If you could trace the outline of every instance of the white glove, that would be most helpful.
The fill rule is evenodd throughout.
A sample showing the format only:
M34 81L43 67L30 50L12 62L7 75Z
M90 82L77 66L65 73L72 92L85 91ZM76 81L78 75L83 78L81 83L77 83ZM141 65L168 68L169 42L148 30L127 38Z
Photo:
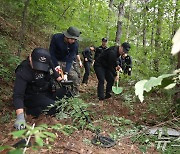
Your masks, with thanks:
M93 61L92 64L93 67L95 61Z
M19 130L24 129L26 124L25 118L24 117L24 113L19 113L21 114L18 114L15 122L14 127Z
M64 74L64 81L67 81L68 80L67 75L68 74Z
M58 73L61 69L61 67L60 66L56 66L55 69Z
M119 71L121 74L123 72L122 68L120 68Z
M82 61L79 61L80 68L81 67L83 66Z

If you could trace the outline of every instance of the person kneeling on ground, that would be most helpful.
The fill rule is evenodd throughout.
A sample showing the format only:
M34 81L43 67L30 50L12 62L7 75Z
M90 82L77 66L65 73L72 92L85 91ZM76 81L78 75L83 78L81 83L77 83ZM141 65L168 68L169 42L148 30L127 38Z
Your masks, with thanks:
M64 88L60 88L56 90L53 89L53 82L52 77L53 78L58 81L62 81L62 78L55 70L51 61L51 57L48 51L48 50L41 48L35 48L33 51L26 60L22 61L20 65L17 67L15 72L16 76L13 93L13 103L15 107L17 116L14 126L15 128L20 130L21 129L25 128L25 123L26 123L24 115L24 107L26 107L26 113L31 115L37 117L41 114L44 109L47 109L48 106L55 103L55 101L58 97L60 99L65 95L66 91ZM56 109L52 109L47 113L50 115L55 114ZM52 70L54 71L49 71Z

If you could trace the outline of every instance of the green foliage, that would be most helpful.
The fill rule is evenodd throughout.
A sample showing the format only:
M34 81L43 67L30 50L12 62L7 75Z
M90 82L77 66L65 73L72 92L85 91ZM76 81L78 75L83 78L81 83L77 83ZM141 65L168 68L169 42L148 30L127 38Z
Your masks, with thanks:
M0 118L0 123L4 124L2 123L8 123L11 119L11 117L9 113L7 111L4 116L3 114Z
M171 70L176 62L176 60L170 57L171 37L173 24L175 24L175 29L177 29L177 23L173 23L174 19L174 11L178 6L172 0L167 1L163 4L159 1L152 0L145 3L132 1L131 8L128 2L125 1L125 13L123 18L121 42L129 41L131 45L130 55L131 55L134 62L133 71L135 79L140 78L146 78L150 76L158 76L163 73ZM80 43L80 51L91 44L99 46L101 42L101 38L107 36L107 28L109 25L109 46L114 45L114 40L117 28L117 6L119 5L119 1L115 1L111 11L108 9L109 1L98 0L94 1L90 0L85 1L77 0L78 1L70 0L67 1L63 0L54 0L53 2L46 0L36 1L38 0L30 0L27 13L26 24L28 31L40 31L49 35L66 30L70 26L76 26L81 30L83 39ZM12 18L17 21L12 24L19 25L19 21L21 21L25 1L2 0L1 13L6 17ZM161 46L155 49L155 40L157 36L155 35L159 19L158 18L158 8L162 14L161 33L158 41ZM143 26L146 25L146 46L143 48ZM158 68L159 72L155 71L154 60L158 59L159 63ZM1 66L3 74L9 72L3 66ZM127 38L127 33L129 33L129 38ZM180 12L178 8L176 13ZM130 28L126 28L129 24ZM108 19L110 23L107 23ZM16 15L14 19L14 14Z
M66 98L59 100L53 105L49 108L56 107L57 111L56 116L56 118L60 119L64 119L71 118L74 126L77 126L75 127L83 129L88 123L89 118L90 114L87 109L88 108L88 104L83 102L83 100L79 98Z
M12 81L10 80L14 79L14 71L17 66L20 62L20 61L19 57L15 56L16 55L12 55L14 54L8 50L10 50L8 44L8 40L5 39L5 38L1 36L0 39L0 51L1 49L0 58L0 78L3 80L8 81Z
M70 125L63 125L59 123L60 124L57 124L53 126L50 127L55 130L60 131L65 134L68 135L72 134L76 129L77 131L77 128Z
M144 99L144 97L143 93L145 92L149 92L155 87L160 86L164 88L165 86L165 89L169 89L173 88L176 84L176 82L174 76L180 76L176 73L172 74L164 74L158 77L159 78L153 77L152 77L148 80L142 80L136 83L135 88L135 93L139 98L142 103Z
M134 125L132 121L128 119L123 118L123 117L110 116L106 116L105 115L104 120L107 120L115 129L115 131L110 134L110 138L111 137L115 140L119 140L123 137L126 136L131 135L137 132L138 130Z
M157 136L159 135L149 135L145 133L139 133L141 134L134 135L131 139L133 143L137 143L139 144L139 148L142 152L146 153L148 148L149 148L153 145L155 144L157 150L160 152L164 154L169 154L173 153L174 154L178 154L179 149L178 146L180 142L179 143L179 138L166 136L166 138L168 137L169 139L164 140L162 136L162 139ZM162 149L164 142L162 141L169 141L166 146L164 152ZM158 141L161 141L162 143L160 147L160 149L157 149L158 145ZM177 145L177 147L175 146L172 145Z
M109 116L107 116L103 118L106 119L104 120L110 121L113 126L121 126L128 125L132 125L133 123L131 120L123 118L123 117Z
M158 137L153 135L146 135L145 133L141 133L143 134L136 135L131 138L132 142L135 143L135 142L139 144L139 148L141 152L146 153L148 148L152 146L155 142L156 141L158 140Z
M48 139L50 141L54 141L54 140L56 137L57 136L53 133L49 132L48 127L48 126L44 124L39 126L38 126L34 128L30 126L27 125L27 127L26 125L27 129L17 131L10 133L12 134L14 138L26 138L30 136L33 136L35 138L35 142L36 142L39 147L40 145L40 147L44 145L45 141L44 143L44 139Z
M52 126L48 126L45 124L40 125L36 127L32 126L26 125L26 129L15 131L10 133L13 137L14 138L29 139L27 138L31 139L31 137L35 138L35 142L32 146L33 149L37 149L39 147L46 146L50 147L49 142L55 142L53 141L57 138L56 137L55 133L52 133L53 130L56 131L64 133L66 135L68 135L73 132L76 128L69 125L63 125L59 123L59 124L54 125ZM6 149L13 149L9 152L13 154L19 153L18 154L22 153L22 149L14 149L13 147L9 146L0 146L0 151ZM47 142L48 140L48 144Z
M12 154L23 154L23 150L21 149L14 149L12 150L11 150L7 153Z

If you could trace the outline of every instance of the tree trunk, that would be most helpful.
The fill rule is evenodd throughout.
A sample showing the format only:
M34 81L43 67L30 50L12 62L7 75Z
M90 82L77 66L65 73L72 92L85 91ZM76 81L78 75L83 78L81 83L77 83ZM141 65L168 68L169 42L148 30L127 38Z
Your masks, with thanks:
M178 7L179 9L178 4L178 0L176 0L176 5L174 14L174 18L172 30L172 39L178 29L178 22L179 24L178 19L178 10L179 12ZM177 107L177 110L179 106L180 107L180 91L179 93L180 88L180 84L177 84L175 88L177 92L177 94L176 92L173 98L174 100L174 102L173 100L174 104L179 104ZM180 69L180 51L178 54L178 58L177 69Z
M156 21L156 31L155 42L155 46L156 58L154 60L154 70L157 72L159 72L159 59L161 58L159 58L161 54L161 31L162 25L163 13L164 9L162 3L162 1L160 0L158 2L158 10L157 14L158 14Z
M144 55L148 54L147 53L146 46L147 43L146 38L147 24L148 26L147 21L147 10L148 12L147 2L149 1L145 0L144 3L143 16L144 20L143 18L143 45Z
M112 8L114 0L110 0L109 3L109 8L107 22L107 27L106 36L108 40L109 38L109 34L110 24L110 20L112 13Z
M20 56L22 48L24 47L24 38L25 26L26 18L27 10L30 0L26 0L24 3L24 7L22 15L21 28L20 32L19 45L18 51L17 55Z
M178 54L178 60L177 69L180 69L180 51Z
M151 34L151 51L154 51L154 28L155 24L154 23L155 19L155 15L156 9L154 5L153 10L154 8L153 13L152 25Z
M70 4L68 4L68 5L63 12L61 16L63 19L65 16L66 11L67 12L70 7Z
M119 6L118 7L118 14L117 29L115 41L118 46L120 44L120 40L122 33L122 27L123 21L122 20L124 13L124 2L120 2Z
M89 7L89 25L91 22L92 16L92 12L91 14L92 10L93 6L92 8L93 3L92 0L90 0Z
M126 39L128 43L129 41L130 29L131 15L132 4L132 0L129 0L128 14L127 17L127 26Z

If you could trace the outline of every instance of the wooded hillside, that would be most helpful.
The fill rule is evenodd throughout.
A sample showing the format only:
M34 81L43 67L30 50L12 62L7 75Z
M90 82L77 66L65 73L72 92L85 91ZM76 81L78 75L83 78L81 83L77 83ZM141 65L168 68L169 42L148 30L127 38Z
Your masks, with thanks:
M129 42L131 46L130 54L133 62L132 72L132 76L120 75L120 85L124 87L124 92L120 95L114 96L112 102L107 102L102 112L92 106L89 110L94 112L93 120L97 126L101 126L109 134L119 141L121 134L135 137L132 142L128 140L122 142L122 147L114 150L118 153L125 147L125 153L131 153L135 152L140 153L147 151L150 153L157 153L156 147L150 146L151 143L155 144L155 139L145 135L136 136L139 130L142 125L151 126L157 125L179 129L180 100L179 77L179 71L169 80L169 75L165 85L172 84L172 79L175 84L173 88L164 89L165 86L158 89L157 86L163 86L163 80L165 76L162 77L162 83L156 80L149 82L146 88L141 87L140 94L142 90L145 94L144 102L141 103L135 93L135 84L139 81L145 79L153 79L149 77L157 77L166 74L170 74L179 69L180 63L180 52L174 56L171 55L172 41L173 36L180 26L180 0L79 0L0 0L0 82L1 86L0 103L0 124L2 127L0 129L5 135L0 136L0 146L14 144L8 134L13 131L13 124L15 117L14 108L12 104L12 94L15 75L14 71L20 62L27 57L32 50L37 47L49 48L50 41L53 34L65 31L71 26L75 26L82 32L81 37L83 38L79 42L79 54L88 46L93 45L97 47L101 45L101 39L105 36L108 40L108 47L115 45L119 45L124 42ZM84 92L81 97L87 104L98 103L95 97L96 93L97 80L92 68L90 80L90 86L82 88ZM90 143L84 140L83 135L87 138L93 135L83 126L84 132L81 134L78 129L78 134L81 141ZM75 141L77 137L75 134L71 139L65 137L64 146L62 149L70 148L65 143ZM178 152L179 149L169 146L167 152ZM88 146L80 145L77 153L87 153L85 152L79 152L81 148L88 149ZM92 149L91 152L97 153L99 148ZM124 133L130 126L131 128L129 132ZM150 92L150 95L146 96L146 92ZM128 143L133 150L129 150ZM101 149L100 153L106 151ZM114 153L110 149L109 153ZM135 131L135 135L131 132ZM113 130L115 132L110 134ZM47 119L43 121L47 122Z

